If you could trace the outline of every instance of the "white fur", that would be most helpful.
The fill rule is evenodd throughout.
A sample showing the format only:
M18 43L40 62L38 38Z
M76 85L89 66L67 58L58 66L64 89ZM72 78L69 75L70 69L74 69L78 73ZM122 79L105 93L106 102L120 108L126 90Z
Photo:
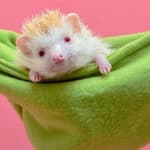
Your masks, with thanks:
M38 73L46 78L54 77L54 76L66 73L80 68L94 61L96 54L101 53L105 55L106 55L110 54L111 50L108 45L101 40L101 39L96 37L92 35L90 31L88 30L82 25L82 31L78 33L73 33L72 27L68 24L64 24L63 26L59 26L52 29L50 29L48 33L44 33L37 37L32 39L28 42L26 44L27 47L32 51L33 55L31 56L24 55L21 51L18 51L18 58L19 64L33 71L38 72ZM54 53L58 53L58 52L63 54L63 55L65 59L64 63L60 64L55 64L52 60L52 56ZM46 52L45 56L41 58L38 54L38 53L41 48L44 48ZM64 42L64 38L65 36L69 36L71 38L71 42L70 43Z

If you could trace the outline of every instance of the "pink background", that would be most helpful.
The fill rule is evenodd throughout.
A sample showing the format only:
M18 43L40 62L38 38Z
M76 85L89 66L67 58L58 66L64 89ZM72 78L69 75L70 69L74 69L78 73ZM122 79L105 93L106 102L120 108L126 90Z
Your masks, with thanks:
M100 35L105 36L123 34L145 31L150 29L150 0L55 0L51 1L45 0L40 1L40 0L11 0L5 0L1 2L0 9L0 28L3 29L16 30L14 31L20 32L20 26L22 22L26 17L30 17L31 15L39 12L47 8L50 9L59 9L66 13L70 12L74 12L78 13L84 22L96 33ZM0 96L0 149L5 150L33 150L33 149L27 138L23 125L16 113L11 107L7 101L6 97ZM146 150L150 150L150 146L148 146L143 149Z

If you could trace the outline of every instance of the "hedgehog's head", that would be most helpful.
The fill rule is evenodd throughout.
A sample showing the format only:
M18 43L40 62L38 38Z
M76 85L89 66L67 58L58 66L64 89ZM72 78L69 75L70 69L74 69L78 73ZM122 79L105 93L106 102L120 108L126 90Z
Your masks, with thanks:
M79 53L83 50L83 46L82 42L81 37L83 31L83 27L85 30L85 27L81 22L78 15L73 13L66 15L61 14L59 11L47 11L47 12L35 17L30 21L30 20L26 22L23 26L23 35L22 35L18 38L16 43L21 53L25 55L28 58L33 59L29 66L25 66L29 68L29 67L33 66L35 71L39 71L43 70L44 73L47 69L47 71L52 72L50 71L59 72L66 72L74 68L76 60L78 56L83 54Z

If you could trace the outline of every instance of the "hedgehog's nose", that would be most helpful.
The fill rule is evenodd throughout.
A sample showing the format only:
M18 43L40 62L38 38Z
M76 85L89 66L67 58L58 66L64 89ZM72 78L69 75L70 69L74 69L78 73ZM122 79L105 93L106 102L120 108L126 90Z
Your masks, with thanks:
M63 62L64 60L64 58L62 54L60 53L56 54L54 54L52 58L55 64L59 64Z

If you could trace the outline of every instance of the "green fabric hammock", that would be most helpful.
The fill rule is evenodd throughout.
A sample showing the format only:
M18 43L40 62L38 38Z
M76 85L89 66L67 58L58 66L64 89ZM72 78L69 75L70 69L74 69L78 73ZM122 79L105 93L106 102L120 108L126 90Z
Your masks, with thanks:
M104 40L112 44L115 51L108 59L112 63L113 69L109 75L101 76L94 63L84 68L59 79L49 80L43 83L32 83L28 78L28 72L20 68L15 63L16 52L15 41L18 35L17 33L1 30L0 33L0 92L7 96L10 101L20 116L25 125L27 133L32 143L36 150L136 150L145 144L150 141L150 59L150 32L146 32L129 35L118 36L114 37L106 38Z

